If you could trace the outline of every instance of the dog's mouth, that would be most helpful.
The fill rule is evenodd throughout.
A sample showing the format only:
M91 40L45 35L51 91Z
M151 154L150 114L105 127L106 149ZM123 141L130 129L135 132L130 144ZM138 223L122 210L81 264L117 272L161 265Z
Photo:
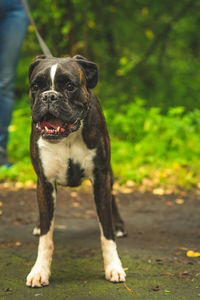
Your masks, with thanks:
M71 133L78 130L80 126L80 120L77 119L77 120L72 123L66 123L62 120L57 118L51 114L48 113L48 114L43 117L40 121L36 123L36 127L40 134L45 138L57 139L68 136Z

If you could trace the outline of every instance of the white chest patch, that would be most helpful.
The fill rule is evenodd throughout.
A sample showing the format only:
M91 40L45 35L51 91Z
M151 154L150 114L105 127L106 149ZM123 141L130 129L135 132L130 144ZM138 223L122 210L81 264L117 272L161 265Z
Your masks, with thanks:
M56 182L62 185L67 185L67 173L70 158L74 162L79 164L81 169L83 169L85 176L93 180L93 171L94 165L93 160L96 154L96 149L89 150L83 140L81 132L82 131L81 127L79 130L71 134L67 137L63 139L58 143L54 144L49 142L41 137L40 137L38 141L39 153L41 160L44 172L45 177L51 182L57 181Z

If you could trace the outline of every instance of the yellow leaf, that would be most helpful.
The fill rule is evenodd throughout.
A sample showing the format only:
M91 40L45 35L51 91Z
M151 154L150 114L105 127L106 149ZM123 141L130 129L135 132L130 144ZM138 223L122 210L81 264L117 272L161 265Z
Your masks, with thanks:
M125 284L127 283L123 283L125 288L128 289L126 290L133 294L135 294L135 292L130 288Z
M134 181L130 180L129 179L126 183L126 186L129 188L133 188L136 184Z
M123 186L120 190L121 192L125 194L129 194L133 192L133 190L129 188L125 188Z
M17 130L17 126L13 125L10 125L8 130L10 131L8 132L15 132Z
M28 30L30 32L34 32L34 28L33 25L29 25Z
M93 21L88 21L88 27L92 29L96 26L95 22Z
M78 193L77 195L77 192L71 192L70 196L73 197L77 197Z
M16 182L15 184L15 188L18 189L20 189L24 187L24 184L20 182Z
M28 180L25 182L25 186L31 188L35 187L35 185L33 181L32 180Z
M141 14L144 16L149 14L149 11L147 7L145 7L141 10Z
M179 198L180 199L176 199L175 201L177 205L178 203L180 205L184 203L184 200Z
M116 72L116 75L119 76L123 76L124 75L124 71L120 69L119 68Z
M189 257L200 257L200 252L195 252L192 250L190 250L186 252L186 256Z
M148 29L145 31L145 34L148 39L152 39L154 36L154 32L153 34L152 30Z
M61 225L58 224L56 225L55 226L56 229L66 230L67 227L65 225Z
M90 187L91 185L92 187L92 184L90 180L89 179L85 179L87 180L84 180L83 184Z
M163 195L164 193L164 192L163 188L157 188L153 190L153 194L158 195Z
M180 168L180 165L176 162L174 162L172 166L173 166L173 170L174 168L175 170Z
M120 59L120 63L121 65L125 65L129 62L128 61L127 57L121 57Z

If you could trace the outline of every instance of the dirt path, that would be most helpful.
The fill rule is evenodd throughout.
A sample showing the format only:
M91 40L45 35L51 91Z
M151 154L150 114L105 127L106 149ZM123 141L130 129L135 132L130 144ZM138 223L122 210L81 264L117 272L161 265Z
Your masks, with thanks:
M35 260L38 239L32 236L32 229L37 220L37 207L34 189L22 189L18 190L0 187L0 247L0 299L56 299L127 299L131 298L140 299L200 299L200 258L186 258L186 250L200 250L200 194L170 195L156 196L151 193L137 193L126 194L118 193L117 197L122 215L125 221L128 233L128 237L117 241L124 267L128 268L126 285L122 284L112 284L104 280L103 267L100 248L99 233L94 204L90 188L85 188L80 190L60 188L58 194L55 229L55 249L50 286L42 289L33 289L25 287L25 278Z

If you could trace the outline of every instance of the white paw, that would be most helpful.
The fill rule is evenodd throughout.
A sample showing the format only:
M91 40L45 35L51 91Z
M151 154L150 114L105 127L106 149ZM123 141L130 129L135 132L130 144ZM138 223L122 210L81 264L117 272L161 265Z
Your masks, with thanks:
M33 235L38 236L40 235L41 231L39 227L35 227L33 230Z
M122 267L123 266L117 265L110 264L112 265L108 265L105 270L105 275L106 279L112 282L124 282L125 280L126 275Z
M41 287L45 286L49 284L49 278L50 272L45 272L47 271L36 269L38 268L33 268L27 277L26 285L32 287Z

